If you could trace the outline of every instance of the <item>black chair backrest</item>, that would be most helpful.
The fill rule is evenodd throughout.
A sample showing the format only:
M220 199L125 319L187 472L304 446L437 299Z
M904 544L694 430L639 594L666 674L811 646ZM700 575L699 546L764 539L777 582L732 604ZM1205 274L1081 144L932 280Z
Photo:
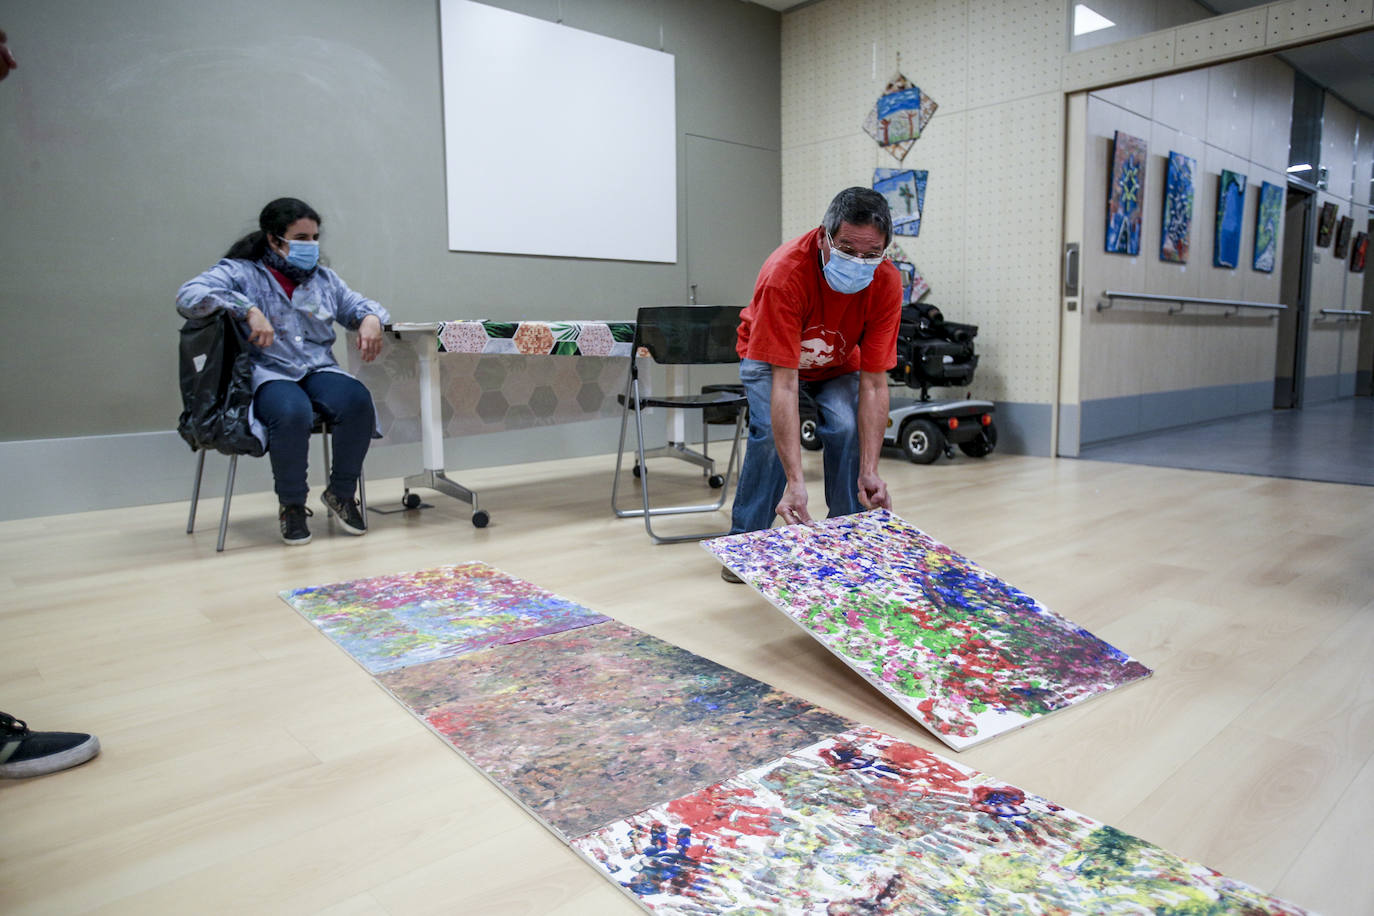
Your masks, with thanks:
M739 362L736 345L741 306L692 306L640 307L636 317L635 345L645 347L656 362L663 364L710 364Z

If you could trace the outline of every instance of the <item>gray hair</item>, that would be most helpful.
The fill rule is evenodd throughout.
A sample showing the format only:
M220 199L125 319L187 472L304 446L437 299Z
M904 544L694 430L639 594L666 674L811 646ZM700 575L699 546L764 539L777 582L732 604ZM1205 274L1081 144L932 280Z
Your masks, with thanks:
M823 218L822 226L832 237L838 232L842 222L857 226L872 226L882 231L885 237L885 244L890 244L892 239L892 225L889 207L883 195L873 189L856 186L841 191L830 203Z

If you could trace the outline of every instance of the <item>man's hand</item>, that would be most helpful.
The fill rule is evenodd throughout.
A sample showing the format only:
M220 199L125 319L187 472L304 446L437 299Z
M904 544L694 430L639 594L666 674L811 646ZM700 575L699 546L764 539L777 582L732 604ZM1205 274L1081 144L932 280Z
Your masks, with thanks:
M248 340L252 344L264 349L272 345L275 338L275 332L273 327L261 310L254 305L246 312L246 318L250 331Z
M359 333L357 347L360 352L363 362L371 362L378 356L381 350L383 338L382 326L379 318L375 315L369 315L364 318L359 327Z
M787 484L783 496L776 508L776 513L782 520L785 525L796 524L815 524L807 509L808 495L804 481L799 484Z
M891 502L885 482L876 474L860 474L858 481L858 499L861 505L869 509L878 508L891 509Z

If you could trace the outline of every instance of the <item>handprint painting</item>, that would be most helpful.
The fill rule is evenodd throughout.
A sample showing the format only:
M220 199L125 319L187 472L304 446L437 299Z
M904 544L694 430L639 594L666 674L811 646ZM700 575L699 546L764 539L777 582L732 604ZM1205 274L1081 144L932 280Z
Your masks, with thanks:
M952 748L962 749L1152 674L1149 668L884 509L824 521L814 527L796 525L717 538L702 545L822 644Z
M817 916L878 916L882 914L1106 914L1303 914L1301 909L1109 826L868 728L839 734L697 792L654 807L576 839L573 846L653 913L807 914Z
M280 596L373 674L466 652L600 623L609 618L479 562L284 591Z
M602 624L385 673L377 679L435 731L561 836L570 838L649 805L706 786L851 726L852 722L749 677L613 620Z

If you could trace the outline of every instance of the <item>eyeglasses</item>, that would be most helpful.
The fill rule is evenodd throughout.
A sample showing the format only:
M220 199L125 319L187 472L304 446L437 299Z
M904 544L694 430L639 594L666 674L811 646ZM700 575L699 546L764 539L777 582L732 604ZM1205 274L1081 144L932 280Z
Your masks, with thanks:
M848 257L857 259L863 261L879 261L884 257L887 249L886 247L875 252L861 253L855 250L850 246L835 243L828 230L826 230L826 238L829 246L833 249Z

